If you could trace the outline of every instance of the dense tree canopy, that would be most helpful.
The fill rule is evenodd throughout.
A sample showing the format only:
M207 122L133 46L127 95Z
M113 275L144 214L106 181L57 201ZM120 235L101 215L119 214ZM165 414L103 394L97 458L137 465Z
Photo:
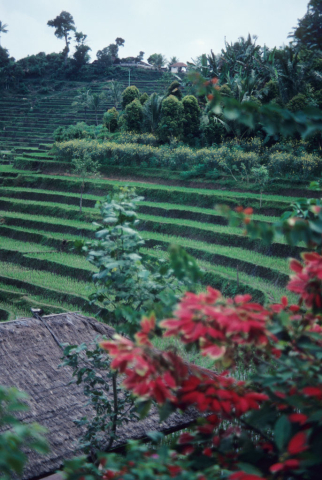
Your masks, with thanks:
M295 29L294 33L290 36L294 38L295 43L300 46L305 46L310 49L322 49L322 0L310 0L308 7L307 12L303 18L299 20L298 25Z
M55 28L55 36L60 39L64 38L65 42L65 54L67 59L69 51L69 46L71 38L69 33L76 30L75 23L73 18L71 14L66 11L62 11L56 18L47 22L48 26Z

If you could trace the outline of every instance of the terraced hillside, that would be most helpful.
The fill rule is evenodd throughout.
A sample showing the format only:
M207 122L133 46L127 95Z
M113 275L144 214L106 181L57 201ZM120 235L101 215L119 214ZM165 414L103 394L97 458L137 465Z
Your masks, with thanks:
M10 149L14 147L22 152L27 146L36 148L41 144L53 143L53 132L58 126L74 124L81 121L85 121L89 124L95 124L95 116L94 111L88 111L86 115L81 112L74 112L71 106L80 88L90 89L94 93L100 93L108 89L108 81L96 81L91 83L73 82L73 87L57 93L30 95L26 96L8 93L0 98L0 140L2 149ZM136 79L131 83L137 86L140 91L150 94L160 90L159 74L155 71L149 80ZM113 107L113 103L103 102L98 112L99 119L107 109ZM128 75L127 71L118 81L126 88L129 84Z
M169 244L176 243L181 245L197 258L205 271L204 282L222 290L226 296L249 291L259 301L278 300L283 293L292 297L285 289L288 278L288 256L299 256L300 248L291 249L283 242L267 247L244 236L241 228L228 227L226 220L213 208L216 203L225 203L233 206L239 204L251 206L258 210L259 203L258 194L210 188L203 184L198 187L177 185L163 179L144 181L144 175L149 173L141 170L142 178L137 181L102 178L86 182L82 213L79 212L79 196L80 180L70 175L57 174L57 163L43 145L43 150L26 150L16 161L15 166L1 165L0 174L0 318L5 319L27 314L31 305L39 305L49 312L72 310L94 311L85 301L92 289L90 280L93 269L86 259L76 254L73 248L74 241L81 237L89 238L94 236L93 221L99 218L94 204L116 185L132 184L145 199L140 205L139 212L141 233L146 242L145 250L152 255L165 257ZM262 210L254 216L267 222L273 222L287 207L294 197L269 194L262 197Z

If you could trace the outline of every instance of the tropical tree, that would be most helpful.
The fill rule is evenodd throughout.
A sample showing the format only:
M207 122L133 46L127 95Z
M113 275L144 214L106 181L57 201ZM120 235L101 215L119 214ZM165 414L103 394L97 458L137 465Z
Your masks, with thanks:
M95 113L96 125L98 125L98 112L100 105L101 107L102 100L106 99L104 94L95 94L95 93L89 96L89 108L93 110L94 110Z
M284 103L286 103L292 98L299 93L302 93L306 88L305 75L306 77L306 68L305 63L301 62L300 48L295 48L290 45L275 52L275 63L278 76L278 83L280 95Z
M195 96L190 95L183 98L182 103L184 109L183 124L183 132L186 139L190 140L199 135L200 129L200 117L201 111L197 100Z
M307 8L307 12L303 18L298 21L298 25L295 30L290 36L294 39L294 43L298 46L304 46L309 49L322 50L322 4L321 0L310 0Z
M54 19L47 22L48 26L55 28L55 36L60 39L65 39L65 46L64 50L65 58L65 64L68 58L70 39L71 41L70 32L71 32L76 30L74 20L72 16L69 12L63 11Z
M167 96L172 95L176 97L180 100L182 99L181 83L177 80L174 80L168 88Z
M183 116L183 107L181 102L175 96L171 95L163 100L161 110L161 120L158 127L158 133L161 140L166 141L174 137L180 137L182 133L183 124L182 120Z
M1 34L3 33L7 33L8 31L7 29L8 25L3 23L4 22L0 21L0 47L1 45Z
M119 48L120 46L124 47L125 40L123 38L119 37L117 37L115 41L116 44Z
M157 130L160 120L161 116L162 102L164 97L157 94L158 93L153 93L145 103L144 103L142 112L143 116L143 128L148 131L153 133Z
M118 126L118 114L117 109L113 107L103 114L103 122L104 124L108 129L110 133L114 133Z
M113 64L113 60L110 49L109 47L106 47L101 50L97 51L97 54L96 54L98 62L104 66L106 67L111 65Z
M146 52L140 51L138 57L137 56L138 60L139 61L143 61L143 60L145 53Z
M174 56L172 57L171 57L168 64L169 68L170 68L171 65L179 62L179 61L178 57Z
M140 96L140 94L138 88L135 86L129 86L123 91L122 96L122 108L125 109L128 104L129 104L134 100L139 98Z
M112 59L113 63L117 57L118 59L118 52L119 48L117 44L110 44L107 48L107 50Z
M90 60L90 57L88 53L91 49L90 47L85 44L87 36L81 32L75 32L76 50L73 56L74 59L78 67L80 67L85 64Z
M125 122L126 126L129 131L140 132L141 128L141 125L143 114L142 112L143 108L139 100L137 98L125 107Z
M159 69L157 70L161 70L162 67L166 65L167 61L167 60L164 55L155 53L148 58L148 63L149 63L157 68Z
M108 100L112 100L113 103L115 108L117 109L118 105L122 102L122 95L123 87L121 83L113 80L109 83L109 87L107 91L106 92L106 96Z
M72 104L72 105L76 110L80 109L84 111L85 117L85 121L87 118L87 111L90 106L91 90L84 87L78 90L78 94L75 98L75 100Z
M80 213L82 213L82 205L83 195L85 184L85 180L89 177L98 176L99 172L99 165L98 161L93 159L89 151L85 153L80 155L73 158L72 161L73 172L80 177L81 181L80 198Z

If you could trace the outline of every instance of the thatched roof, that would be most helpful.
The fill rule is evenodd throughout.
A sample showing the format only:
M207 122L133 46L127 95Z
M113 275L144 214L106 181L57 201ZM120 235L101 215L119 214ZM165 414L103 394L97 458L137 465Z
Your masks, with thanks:
M73 421L91 413L89 407L85 407L87 400L82 391L82 387L69 383L72 378L72 369L68 367L64 368L57 368L61 362L62 352L54 337L61 343L77 344L84 343L89 343L99 335L105 335L109 338L113 333L113 328L98 322L94 319L85 317L76 313L43 316L51 332L46 327L42 321L35 318L23 318L15 321L0 323L0 384L7 386L14 386L28 393L30 397L29 404L30 410L21 415L22 420L28 422L37 422L47 428L49 432L48 439L51 447L49 455L41 456L34 453L29 454L29 460L23 479L39 478L53 473L61 467L64 459L69 458L77 453L76 442L80 435L80 431ZM118 430L117 446L123 444L130 438L143 438L148 431L159 429L166 431L172 431L188 425L193 419L193 414L174 414L160 426L158 413L152 410L150 416L142 421L135 421L126 425Z

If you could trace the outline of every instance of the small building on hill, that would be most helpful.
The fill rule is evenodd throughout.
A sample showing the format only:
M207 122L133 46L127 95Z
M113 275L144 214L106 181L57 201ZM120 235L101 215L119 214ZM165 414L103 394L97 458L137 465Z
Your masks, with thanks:
M142 61L136 61L138 62L132 61L134 62L129 61L127 62L121 62L117 64L118 66L126 68L140 68L148 70L154 70L155 67L146 62Z
M8 387L15 386L29 395L29 410L21 414L20 419L25 422L37 422L47 428L50 451L47 455L39 455L34 452L28 454L29 460L23 475L23 480L39 479L50 475L62 467L63 461L79 453L77 445L81 432L74 422L85 416L91 416L91 407L87 406L88 398L84 395L82 385L70 384L72 378L72 369L68 367L59 368L62 356L61 344L78 345L82 343L89 344L99 336L111 337L114 332L112 328L95 320L76 313L59 314L44 316L44 320L35 318L22 318L18 320L0 323L0 384ZM114 446L121 446L131 439L143 439L150 430L157 430L168 432L178 430L189 425L194 418L195 413L175 414L171 415L168 420L160 425L158 411L151 409L149 416L140 422L136 420L117 429L118 436Z
M186 72L187 66L186 64L181 62L178 62L171 65L170 64L170 69L171 73L181 73Z

